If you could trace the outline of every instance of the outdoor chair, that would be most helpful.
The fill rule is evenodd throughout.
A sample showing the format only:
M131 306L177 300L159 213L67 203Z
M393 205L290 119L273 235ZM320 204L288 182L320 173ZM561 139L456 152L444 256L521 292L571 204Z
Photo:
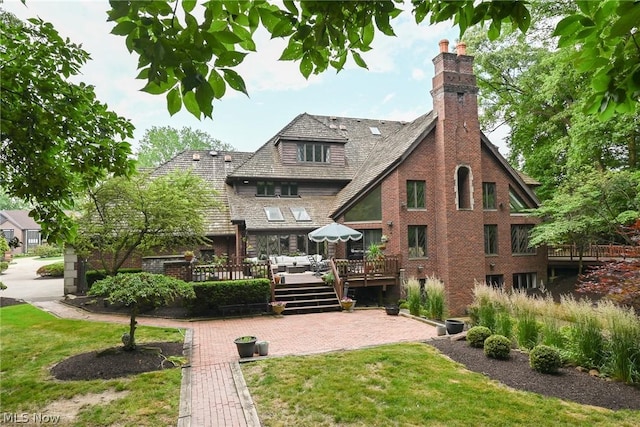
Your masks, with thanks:
M326 271L329 269L327 263L323 261L318 262L315 257L316 256L311 255L307 255L310 263L310 267L311 271L313 271L315 276L320 276Z

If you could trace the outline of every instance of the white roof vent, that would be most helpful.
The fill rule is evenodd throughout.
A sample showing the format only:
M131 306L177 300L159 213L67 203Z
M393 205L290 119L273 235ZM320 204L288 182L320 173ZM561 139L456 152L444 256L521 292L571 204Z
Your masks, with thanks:
M330 127L332 129L337 129L337 126L334 124L330 124L329 128Z
M342 124L339 126L340 130L347 130L346 126Z
M232 159L231 155L225 155L224 158L224 162L231 162L232 160Z
M196 153L195 152L192 156L192 160L195 161L199 161L200 159L200 154Z
M214 157L218 156L218 151L212 150L214 151L211 151L209 152L210 156Z

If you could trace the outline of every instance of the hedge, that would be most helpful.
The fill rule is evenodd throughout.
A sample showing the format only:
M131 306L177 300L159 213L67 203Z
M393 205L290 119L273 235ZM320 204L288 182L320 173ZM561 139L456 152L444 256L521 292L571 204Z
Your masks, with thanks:
M50 264L41 266L36 272L39 276L44 277L64 277L64 262L58 262Z
M268 279L250 279L246 280L221 281L201 282L194 282L193 286L196 296L195 300L185 301L185 305L193 315L212 314L217 315L222 314L220 306L245 304L266 303L270 300L270 283Z

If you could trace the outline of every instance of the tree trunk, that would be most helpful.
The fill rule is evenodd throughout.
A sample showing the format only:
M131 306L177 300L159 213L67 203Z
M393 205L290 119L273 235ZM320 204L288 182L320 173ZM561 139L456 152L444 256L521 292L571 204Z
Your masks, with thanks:
M128 351L135 350L136 346L135 339L135 332L137 323L136 318L138 310L138 305L134 303L131 310L130 323L129 338L129 342L125 345L124 349Z

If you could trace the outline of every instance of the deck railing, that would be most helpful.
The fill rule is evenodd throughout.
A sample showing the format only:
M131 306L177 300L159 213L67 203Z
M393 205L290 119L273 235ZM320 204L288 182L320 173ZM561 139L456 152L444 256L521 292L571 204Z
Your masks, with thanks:
M378 279L388 277L398 277L400 270L400 256L384 256L386 257L375 260L358 259L354 260L340 259L331 260L335 268L334 274L336 278L336 291L341 299L342 298L344 282L355 279L359 279L364 281L365 287L369 281L373 282Z
M248 278L270 278L270 269L267 261L256 263L236 263L201 265L193 265L193 281L238 280Z
M627 259L640 258L640 246L612 245L590 245L583 250L582 259L593 259L597 260L606 259ZM571 260L578 260L580 257L580 252L576 245L560 245L548 247L548 258L568 258Z

